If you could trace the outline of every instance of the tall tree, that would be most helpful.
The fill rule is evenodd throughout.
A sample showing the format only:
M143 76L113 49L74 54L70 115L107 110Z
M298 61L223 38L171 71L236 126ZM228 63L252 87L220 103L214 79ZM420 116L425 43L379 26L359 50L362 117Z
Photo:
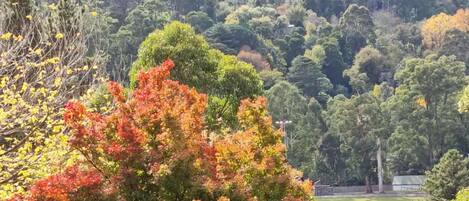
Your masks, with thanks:
M323 71L334 85L344 85L347 83L343 76L343 72L346 66L343 59L342 52L341 54L339 43L337 39L333 37L326 37L318 40L318 44L322 46L325 52L325 57L323 67Z
M360 49L364 47L368 44L374 44L376 37L374 30L374 24L369 11L366 7L353 4L351 4L343 14L340 19L339 23L339 27L341 35L341 41L342 51L344 54L345 61L348 63L352 62L355 55Z
M390 99L389 104L392 105L393 121L398 128L390 138L399 139L409 142L404 136L409 136L416 142L414 146L410 147L403 147L405 150L401 151L392 145L389 149L394 150L389 154L406 154L396 161L400 163L406 159L415 161L405 161L412 166L417 167L427 167L433 164L450 148L457 148L461 150L467 150L467 132L465 126L467 122L466 118L459 118L456 109L456 95L465 86L464 75L465 67L464 63L457 61L454 56L450 57L443 56L438 58L434 55L430 55L424 59L412 59L406 60L404 67L397 72L396 76L399 86L396 90L395 96ZM419 150L425 149L427 153L423 154L419 151L413 153L407 150ZM413 170L409 169L399 171L422 172L424 169ZM415 157L425 155L429 158L421 161L421 157L415 158ZM398 141L395 145L400 146Z
M293 60L292 65L287 76L288 82L292 83L302 90L304 95L308 97L313 97L319 100L324 103L328 100L327 95L333 87L326 75L321 72L321 66L310 59L306 57L302 56L298 56Z
M376 165L376 156L379 145L379 140L384 133L383 125L384 123L384 116L378 100L369 93L353 96L349 99L335 99L331 107L337 108L330 113L331 122L330 123L332 130L341 133L341 138L343 141L341 147L346 152L350 153L350 157L347 161L358 176L363 179L366 186L366 193L372 193L371 183Z

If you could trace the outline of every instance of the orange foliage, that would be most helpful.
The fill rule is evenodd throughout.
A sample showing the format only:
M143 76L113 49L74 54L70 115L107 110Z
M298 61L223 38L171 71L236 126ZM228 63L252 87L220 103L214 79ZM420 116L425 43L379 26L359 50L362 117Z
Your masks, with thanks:
M113 82L107 84L117 108L108 115L89 112L80 102L70 101L66 106L64 118L72 133L70 144L82 153L86 160L80 162L77 167L85 167L90 171L81 171L75 167L37 182L25 197L18 196L12 199L37 201L44 200L56 201L81 200L122 200L227 200L240 198L244 200L310 200L312 187L310 182L296 180L301 175L286 164L281 133L273 129L271 119L267 114L265 97L253 101L243 100L237 117L243 130L223 137L210 144L204 126L204 114L207 103L207 96L169 79L170 71L174 66L173 61L166 61L161 66L139 74L137 88L129 98L125 96L123 87Z
M286 163L284 150L284 146L281 142L282 136L281 132L273 129L271 117L267 115L266 103L266 99L262 97L254 101L244 100L237 115L243 130L219 140L214 143L217 151L217 169L225 187L228 188L241 189L235 192L238 197L243 197L247 200L256 196L259 200L308 200L312 189L312 184L308 181L302 181L295 179L301 177L301 174L293 169Z
M456 28L467 33L469 32L469 8L465 8L467 9L459 9L454 16L454 19Z
M432 17L424 22L421 29L422 29L423 42L426 47L430 49L436 49L440 48L443 42L444 36L446 32L452 29L458 29L467 33L469 33L469 9L459 9L455 15L451 16L444 13L441 13Z
M416 100L416 104L424 108L427 108L427 101L423 98L419 98Z
M25 197L19 196L9 199L9 201L18 201L22 200L35 201L49 200L54 201L60 201L79 200L84 197L91 198L95 200L102 200L106 194L103 189L102 177L96 170L87 171L79 170L79 168L75 166L66 169L65 172L55 175L50 176L44 179L38 181L31 187L29 195Z

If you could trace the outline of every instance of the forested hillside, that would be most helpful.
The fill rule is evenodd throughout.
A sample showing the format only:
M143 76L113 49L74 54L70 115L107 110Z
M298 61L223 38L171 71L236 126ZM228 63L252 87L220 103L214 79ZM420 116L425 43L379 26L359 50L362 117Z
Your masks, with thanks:
M469 0L2 0L0 7L0 199L31 200L312 200L310 181L331 185L368 185L391 182L394 175L430 175L431 180L426 188L436 198L454 199L456 192L469 185L469 161L462 156L469 153ZM441 189L438 172L450 167L453 160L461 166L458 182L449 193L433 193L435 189Z

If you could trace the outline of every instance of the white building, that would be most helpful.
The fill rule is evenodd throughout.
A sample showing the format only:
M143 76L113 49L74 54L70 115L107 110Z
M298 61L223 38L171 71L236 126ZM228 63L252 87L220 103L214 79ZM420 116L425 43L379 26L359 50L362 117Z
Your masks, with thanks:
M422 187L425 181L426 177L423 175L409 175L405 176L394 176L392 184L393 187L393 191L422 191Z

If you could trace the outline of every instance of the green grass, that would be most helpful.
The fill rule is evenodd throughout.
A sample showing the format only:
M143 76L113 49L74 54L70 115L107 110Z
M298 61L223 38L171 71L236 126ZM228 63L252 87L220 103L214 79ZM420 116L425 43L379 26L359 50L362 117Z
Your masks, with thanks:
M426 200L422 197L359 197L354 197L334 198L326 198L316 197L316 200L319 201L422 201Z

